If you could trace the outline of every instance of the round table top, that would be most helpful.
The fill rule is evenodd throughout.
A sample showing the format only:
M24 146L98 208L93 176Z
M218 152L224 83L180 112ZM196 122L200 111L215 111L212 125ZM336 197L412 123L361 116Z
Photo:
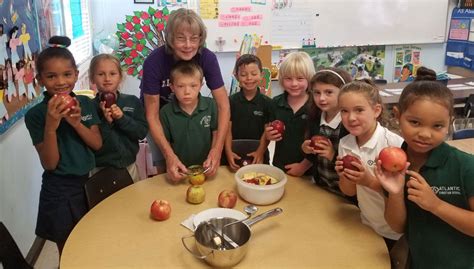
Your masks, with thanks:
M191 216L205 209L217 207L217 196L223 189L233 189L237 192L233 174L225 167L220 167L216 176L210 179L203 185L206 191L206 199L202 204L194 205L186 202L185 195L189 184L185 182L175 185L168 183L164 175L156 176L136 183L117 192L100 203L81 219L68 238L61 257L60 268L64 269L73 268L197 268L209 267L205 262L193 257L182 245L181 238L193 233L179 223ZM383 238L379 236L370 228L361 223L358 208L346 202L342 199L316 186L308 178L297 178L289 176L284 195L280 201L272 205L259 206L258 214L276 207L281 207L284 211L280 215L272 217L252 226L252 234L246 256L237 266L243 268L390 268L390 260ZM170 218L165 221L156 221L150 218L150 206L154 199L165 199L171 203L172 211ZM239 198L235 209L242 210L247 203Z

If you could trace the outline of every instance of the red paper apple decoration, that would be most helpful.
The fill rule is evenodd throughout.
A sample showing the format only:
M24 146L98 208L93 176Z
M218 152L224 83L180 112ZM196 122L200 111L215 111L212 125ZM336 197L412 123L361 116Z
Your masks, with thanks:
M224 190L219 194L218 199L218 204L220 207L227 208L234 208L236 204L237 200L237 195L234 191L230 190Z
M387 147L383 149L382 149L379 154L378 159L381 160L382 164L381 164L384 169L391 172L398 172L404 169L406 165L407 159L406 153L400 148L398 147Z
M311 137L311 144L310 142L309 146L312 147L317 150L320 150L323 149L319 147L315 144L317 143L321 143L319 142L325 141L329 143L329 139L326 137L322 135L315 135Z
M352 162L362 163L361 162L357 157L356 157L352 155L345 155L342 159L344 169L348 169L356 171L360 171L357 167L352 164Z
M154 200L152 204L150 209L150 213L152 217L156 220L161 221L168 219L170 215L171 211L171 207L168 201L164 200Z
M61 100L64 105L65 105L65 109L71 109L72 107L77 106L77 102L76 99L75 99L67 93L62 93L64 94L59 94L58 96Z
M280 135L284 135L283 134L285 130L285 125L283 121L279 120L274 120L274 121L270 123L270 126L275 130L277 130Z
M104 92L100 94L100 101L106 102L105 103L105 108L109 108L114 104L116 103L116 95L112 92Z

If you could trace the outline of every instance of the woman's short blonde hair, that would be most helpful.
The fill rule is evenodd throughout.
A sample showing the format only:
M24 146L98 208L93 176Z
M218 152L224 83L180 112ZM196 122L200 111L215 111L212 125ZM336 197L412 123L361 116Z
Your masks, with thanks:
M199 35L200 38L199 47L200 50L204 45L207 37L207 32L206 27L204 23L197 13L190 9L182 8L177 10L172 12L171 11L165 30L165 37L166 47L169 52L173 52L173 41L175 37L176 32L183 27L189 27L191 32Z
M315 70L313 62L310 56L305 52L293 52L288 54L283 61L280 66L279 71L279 83L283 88L283 81L285 77L303 76L308 80L308 85L315 72Z

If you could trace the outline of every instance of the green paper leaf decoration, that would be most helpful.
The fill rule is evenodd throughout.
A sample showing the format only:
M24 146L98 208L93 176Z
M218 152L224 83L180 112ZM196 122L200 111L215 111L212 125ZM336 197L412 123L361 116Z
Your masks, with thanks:
M142 66L144 61L151 51L164 44L164 35L163 28L166 26L170 10L166 7L156 9L150 5L146 11L133 11L133 15L126 15L124 23L117 23L117 30L116 35L119 39L119 48L115 53L120 60L122 69L128 74L141 79L143 72ZM157 25L159 26L157 30Z

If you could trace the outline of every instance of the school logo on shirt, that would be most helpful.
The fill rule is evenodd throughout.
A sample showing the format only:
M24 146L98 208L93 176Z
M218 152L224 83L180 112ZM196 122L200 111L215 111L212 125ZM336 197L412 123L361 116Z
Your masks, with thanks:
M263 111L253 111L253 114L256 116L263 116Z
M93 117L92 114L89 114L81 116L81 121L86 122L84 121L92 120Z
M123 107L123 112L132 112L133 113L135 108L131 107Z
M435 194L440 196L443 195L461 195L461 190L460 186L431 186L432 189Z
M205 115L207 116L203 116L200 121L200 123L203 127L208 128L210 127L211 119L211 115Z
M164 88L165 87L169 87L170 84L169 79L165 79L167 80L162 80L162 86L160 87Z

